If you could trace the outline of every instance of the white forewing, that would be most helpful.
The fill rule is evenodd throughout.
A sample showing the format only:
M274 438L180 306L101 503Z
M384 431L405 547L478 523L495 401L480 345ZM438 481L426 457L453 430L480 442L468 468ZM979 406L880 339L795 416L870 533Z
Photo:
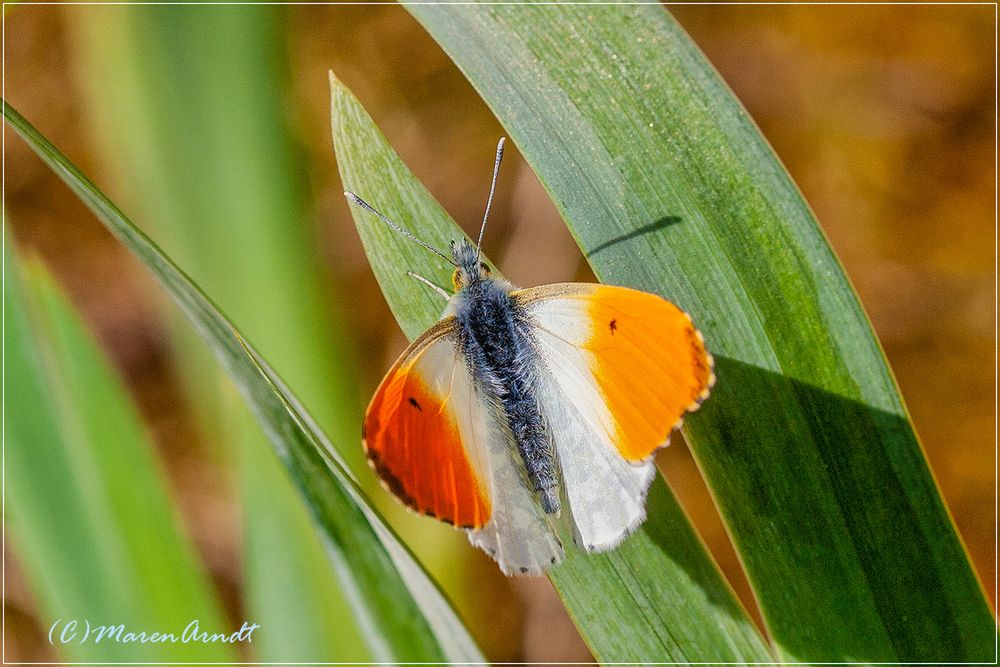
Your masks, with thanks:
M622 458L613 441L615 431L614 422L593 375L594 361L583 345L590 335L591 322L581 301L554 298L530 302L527 307L542 368L539 374L538 397L555 445L574 541L587 551L602 551L614 548L645 519L645 494L655 474L655 467L652 459L632 464Z

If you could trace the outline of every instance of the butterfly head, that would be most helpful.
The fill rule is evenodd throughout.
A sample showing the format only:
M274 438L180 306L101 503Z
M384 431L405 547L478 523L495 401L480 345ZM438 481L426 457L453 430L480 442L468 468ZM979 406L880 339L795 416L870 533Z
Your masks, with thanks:
M452 256L456 267L452 277L453 286L456 292L482 280L490 278L491 271L487 265L480 260L478 251L466 238L459 242L452 242L451 247Z
M395 223L353 192L347 191L344 194L351 203L373 214L394 230L442 258L456 267L453 276L453 284L456 292L486 280L492 280L490 268L480 260L480 250L487 219L494 195L499 168L502 158L505 141L502 137L497 145L492 181L478 241L474 247L468 239L451 243L451 258L427 243L418 238L406 229Z

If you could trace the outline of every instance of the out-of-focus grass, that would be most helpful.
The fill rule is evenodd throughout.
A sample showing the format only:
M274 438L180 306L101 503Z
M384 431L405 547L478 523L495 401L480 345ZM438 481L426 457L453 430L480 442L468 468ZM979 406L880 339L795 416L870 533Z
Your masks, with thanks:
M105 149L103 156L141 219L149 221L174 257L256 343L317 416L344 456L357 470L360 463L357 429L360 407L354 379L352 345L338 316L338 301L321 273L314 232L306 217L309 206L300 160L287 126L282 8L271 6L119 6L87 8L73 13L78 21L75 48L90 102L90 116ZM299 498L243 404L226 396L227 384L218 381L219 371L185 321L172 326L177 350L185 362L192 403L200 408L211 441L223 447L215 455L238 461L243 510L246 613L269 630L254 642L258 659L266 661L360 660L368 655Z
M94 662L167 660L178 661L232 661L238 656L232 647L218 644L180 643L161 644L77 641L95 626L124 624L127 632L181 633L194 620L207 632L234 632L228 627L212 588L182 529L146 433L124 389L62 293L41 265L19 259L5 231L4 278L5 484L6 528L20 563L29 578L46 624L56 623L54 635L60 655L69 660Z

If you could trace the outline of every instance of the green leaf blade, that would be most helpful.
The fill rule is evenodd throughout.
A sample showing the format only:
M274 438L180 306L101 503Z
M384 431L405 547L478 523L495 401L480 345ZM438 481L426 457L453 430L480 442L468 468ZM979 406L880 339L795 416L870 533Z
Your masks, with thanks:
M457 6L405 5L455 61L498 116L551 195L600 280L660 293L691 312L717 359L718 384L704 408L687 420L686 435L733 537L774 642L786 659L822 661L981 661L994 659L996 633L989 607L937 491L879 346L848 281L794 185L747 115L696 48L660 6Z
M649 519L613 553L586 556L569 548L566 562L552 571L551 578L592 651L603 662L619 662L660 660L682 662L769 662L772 656L721 576L666 485L657 478L649 494ZM465 235L403 163L353 95L331 75L331 98L334 144L344 186L367 199L390 218L433 246L444 248ZM414 338L438 319L445 305L439 295L406 275L411 270L443 285L448 283L452 267L411 241L402 237L365 211L354 210L355 220L372 267L388 302L408 336Z
M482 662L482 656L444 597L367 501L335 450L284 384L200 290L74 166L15 110L4 100L3 110L6 121L52 169L74 190L107 228L144 263L179 305L240 390L308 504L329 556L344 588L375 661L388 662Z

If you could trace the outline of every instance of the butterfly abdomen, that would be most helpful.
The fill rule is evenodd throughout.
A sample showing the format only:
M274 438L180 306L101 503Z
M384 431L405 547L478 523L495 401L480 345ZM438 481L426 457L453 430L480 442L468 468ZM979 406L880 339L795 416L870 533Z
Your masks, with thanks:
M535 389L536 360L523 318L504 287L492 280L486 279L472 284L462 291L456 310L460 333L461 346L480 390L487 393L487 398L502 411L524 465L528 480L547 514L556 514L560 508L557 474L551 440L548 436Z

